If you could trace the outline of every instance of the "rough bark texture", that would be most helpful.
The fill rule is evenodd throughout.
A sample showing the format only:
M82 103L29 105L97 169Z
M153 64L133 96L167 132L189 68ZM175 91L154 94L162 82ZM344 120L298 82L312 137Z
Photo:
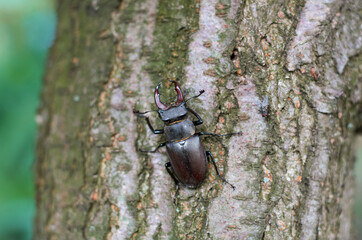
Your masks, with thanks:
M204 0L158 0L88 1L65 0L58 3L58 23L55 43L50 52L39 114L40 128L37 152L37 212L34 239L352 239L353 145L357 130L361 129L362 115L361 47L362 43L361 1L345 0L268 1ZM187 95L192 96L203 88L206 93L188 104L201 115L205 123L199 130L219 133L242 131L243 135L219 139L205 138L206 149L212 151L224 176L237 187L235 191L220 181L210 165L208 176L204 184L196 190L181 188L176 205L171 201L176 187L164 168L167 158L164 150L152 155L142 154L136 149L156 146L160 139L151 133L143 119L139 119L132 114L133 107L140 110L156 109L153 103L153 88L161 81L164 102L173 94L168 79L177 79ZM269 117L263 118L259 111L259 104L266 95L269 100ZM150 113L153 125L162 126L155 113Z

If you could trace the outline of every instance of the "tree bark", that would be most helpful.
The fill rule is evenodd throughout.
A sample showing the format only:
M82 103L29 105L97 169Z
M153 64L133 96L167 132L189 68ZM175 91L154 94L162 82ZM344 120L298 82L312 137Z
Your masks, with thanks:
M36 163L37 215L35 221L35 239L353 239L352 209L354 186L352 172L354 160L353 146L358 129L362 129L362 108L361 53L362 37L361 1L343 0L300 1L172 0L158 0L89 1L63 0L57 4L58 22L55 42L49 55L38 119L40 123ZM132 112L133 108L143 111L156 108L153 102L153 90L160 81L164 101L174 95L168 79L176 79L189 97L204 89L206 93L188 104L203 117L204 124L197 130L222 133L242 131L244 135L213 139L209 137L204 139L205 147L213 153L222 174L237 187L234 191L220 180L210 164L207 178L201 187L195 190L181 187L175 205L172 198L176 188L163 165L168 161L164 149L155 154L142 154L137 149L155 147L161 140L148 129L144 119L137 118ZM267 118L260 113L260 103L267 95L269 102ZM155 113L149 113L152 123L161 129L162 125Z

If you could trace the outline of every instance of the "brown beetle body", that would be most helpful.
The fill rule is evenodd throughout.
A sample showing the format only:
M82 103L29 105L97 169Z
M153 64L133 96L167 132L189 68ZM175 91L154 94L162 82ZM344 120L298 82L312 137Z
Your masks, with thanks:
M201 141L199 136L195 135L185 140L177 141L169 143L166 143L166 147L170 160L171 165L174 172L179 181L185 185L190 188L195 188L199 186L204 180L206 176L207 170L207 158L204 147Z

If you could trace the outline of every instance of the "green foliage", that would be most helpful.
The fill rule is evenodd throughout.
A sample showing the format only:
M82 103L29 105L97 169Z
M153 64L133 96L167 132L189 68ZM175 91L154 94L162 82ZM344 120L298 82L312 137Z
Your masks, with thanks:
M34 185L32 167L36 138L36 112L39 102L39 96L46 55L48 49L52 43L56 19L50 0L38 0L28 1L24 0L12 1L0 0L1 7L0 12L0 119L0 154L1 158L0 165L0 239L15 240L30 239L32 231L32 221L35 210L34 195Z

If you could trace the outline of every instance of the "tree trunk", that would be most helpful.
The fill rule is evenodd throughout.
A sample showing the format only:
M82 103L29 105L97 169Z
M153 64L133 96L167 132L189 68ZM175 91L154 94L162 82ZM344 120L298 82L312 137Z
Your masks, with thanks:
M40 123L36 165L37 179L37 211L34 239L352 239L352 203L354 187L352 172L354 160L353 145L357 131L362 128L361 34L361 1L345 0L298 1L170 0L77 1L66 0L57 2L58 22L55 44L50 51L38 119ZM205 148L212 152L223 175L237 187L234 191L220 180L210 164L207 178L201 187L194 190L181 187L175 205L172 200L176 187L163 165L168 161L165 149L153 154L141 154L137 148L154 148L162 140L149 130L144 119L138 118L132 113L133 108L143 111L156 108L153 102L153 90L160 81L164 101L174 95L168 79L176 79L189 98L204 88L205 92L200 98L191 100L188 105L201 115L205 123L197 130L222 133L242 131L244 135L221 138L204 137ZM263 117L260 111L260 102L268 96L268 117ZM156 113L149 113L152 124L161 128L162 124Z

